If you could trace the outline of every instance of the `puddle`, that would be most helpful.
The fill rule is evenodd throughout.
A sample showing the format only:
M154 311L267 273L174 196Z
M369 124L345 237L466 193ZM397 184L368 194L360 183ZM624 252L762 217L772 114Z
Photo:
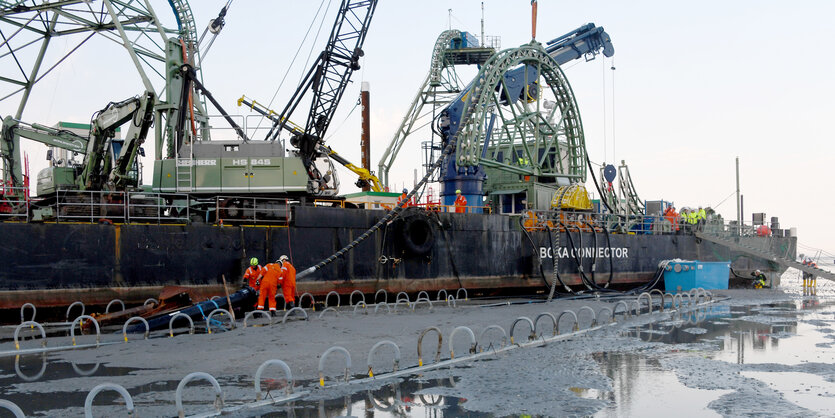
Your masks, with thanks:
M612 380L613 388L612 392L586 391L579 392L577 396L594 398L608 401L610 406L593 415L599 417L639 416L676 417L707 417L720 415L706 407L710 402L731 391L727 390L706 390L683 387L674 372L662 369L660 364L641 355L599 353L594 356L606 376ZM659 394L663 394L663 399L659 398ZM666 401L673 398L674 402ZM673 387L675 392L671 393Z
M121 367L109 367L99 364L78 364L62 361L56 361L47 354L32 354L12 357L0 357L0 368L3 372L0 376L0 392L2 398L13 402L20 406L28 417L38 411L43 411L53 409L62 409L68 405L83 405L87 394L87 391L80 391L72 384L66 384L63 388L60 382L72 379L99 379L116 376L125 376L140 369ZM48 388L47 394L42 392L42 388Z

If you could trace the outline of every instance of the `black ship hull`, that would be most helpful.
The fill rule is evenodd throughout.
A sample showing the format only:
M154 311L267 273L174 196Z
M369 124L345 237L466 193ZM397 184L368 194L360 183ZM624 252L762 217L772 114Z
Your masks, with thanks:
M163 286L185 286L204 296L223 295L222 276L237 290L246 261L255 256L263 263L287 254L299 271L333 254L368 229L384 215L382 211L295 206L290 223L281 226L147 225L1 223L0 230L5 242L0 248L0 309L19 308L25 301L40 306L65 306L78 299L88 304L105 304L115 297L134 304L158 295ZM543 290L553 274L553 239L546 230L525 232L520 226L519 216L433 213L410 209L398 220L382 228L343 257L297 283L298 291L322 296L333 290L345 295L356 289L370 294L381 288L391 292L466 288L488 292L509 289ZM654 278L661 260L676 258L707 261L732 261L731 269L744 275L757 268L777 277L785 268L766 260L731 251L727 247L700 240L691 234L618 234L566 231L560 232L556 252L561 280L581 291L582 279L578 264L582 264L585 275L598 283L624 287L645 283ZM747 237L748 244L791 258L796 256L796 237Z

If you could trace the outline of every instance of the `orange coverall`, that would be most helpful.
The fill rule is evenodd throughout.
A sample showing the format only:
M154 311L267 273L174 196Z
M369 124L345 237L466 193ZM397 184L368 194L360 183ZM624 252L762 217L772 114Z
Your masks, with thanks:
M455 212L458 213L465 213L467 204L467 200L464 196L463 194L459 194L456 198L454 202L455 208Z
M407 200L407 201L404 207L407 207L412 206L411 200L408 200L407 199L407 193L402 193L398 199L397 204L399 205L403 200Z
M268 264L264 267L268 270L261 281L257 309L263 310L266 301L270 311L275 311L276 307L275 296L276 296L279 279L282 273L280 265L276 264Z
M289 304L295 302L296 284L296 270L289 261L284 261L281 269L281 273L278 279L278 283L282 288L283 295L285 302Z
M664 217L672 224L672 231L679 231L679 217L676 211L669 207L665 210Z
M257 291L259 290L256 282L260 276L266 273L266 269L260 265L248 267L243 277L247 282L249 286Z

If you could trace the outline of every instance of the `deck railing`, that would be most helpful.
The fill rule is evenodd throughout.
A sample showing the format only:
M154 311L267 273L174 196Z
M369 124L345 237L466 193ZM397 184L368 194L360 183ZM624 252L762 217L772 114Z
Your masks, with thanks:
M30 206L29 191L29 187L7 187L0 188L0 221L8 221L29 222L29 210Z
M692 234L698 231L726 238L744 236L782 236L787 235L787 230L762 230L759 225L746 224L738 225L734 222L726 222L720 217L709 217L704 222L690 223L677 218L678 222L673 223L665 216L654 215L628 216L616 214L583 212L556 211L533 211L529 210L519 214L523 227L528 230L567 229L574 231L579 229L584 231L601 230L623 233L667 235L676 234Z

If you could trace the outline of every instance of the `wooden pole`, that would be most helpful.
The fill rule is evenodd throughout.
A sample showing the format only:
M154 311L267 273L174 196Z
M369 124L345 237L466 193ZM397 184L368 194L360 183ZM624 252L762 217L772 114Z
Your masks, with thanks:
M225 275L222 275L222 279L226 298L229 309L229 311L232 317L232 322L236 321L234 310L231 304L231 302L227 285L226 278L225 280Z

